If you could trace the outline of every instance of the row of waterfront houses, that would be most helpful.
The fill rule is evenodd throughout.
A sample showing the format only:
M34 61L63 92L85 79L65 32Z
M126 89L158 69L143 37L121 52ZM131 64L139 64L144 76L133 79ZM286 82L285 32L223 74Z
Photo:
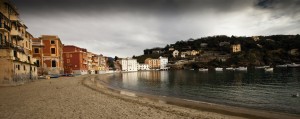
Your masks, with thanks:
M23 23L19 17L19 14L16 7L12 4L10 0L0 0L0 85L16 85L21 84L30 80L37 79L38 75L67 74L97 74L109 69L107 63L108 58L102 55L98 55L87 51L86 49L71 45L63 45L59 37L54 35L42 35L41 37L35 38L27 31L27 26Z
M164 57L159 57L158 59L154 59L150 58L145 59L145 63L139 63L138 64L137 59L127 58L123 58L119 60L121 66L121 70L124 71L134 71L151 70L168 70L167 63L168 65L168 58Z

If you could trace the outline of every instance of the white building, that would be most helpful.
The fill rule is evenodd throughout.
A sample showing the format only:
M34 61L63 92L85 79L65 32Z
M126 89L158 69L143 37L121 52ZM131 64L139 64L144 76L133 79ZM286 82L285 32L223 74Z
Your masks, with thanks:
M121 62L122 71L137 71L137 69L138 65L137 67L138 64L136 59L124 58L126 59L122 59Z
M166 57L159 56L161 57L159 57L160 61L160 69L162 70L166 70L169 68L167 66L168 62L168 58Z
M179 53L179 52L180 51L177 50L173 51L172 55L173 53L173 57L178 57Z
M138 70L150 70L149 67L149 65L147 64L139 64L138 62L137 69Z

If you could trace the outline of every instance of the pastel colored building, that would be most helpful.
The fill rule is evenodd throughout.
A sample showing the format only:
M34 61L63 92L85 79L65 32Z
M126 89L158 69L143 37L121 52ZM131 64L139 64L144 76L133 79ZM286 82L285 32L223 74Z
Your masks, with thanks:
M31 50L33 36L27 31L27 26L19 18L19 14L15 6L8 0L0 0L0 67L0 85L15 85L22 84L28 81L32 80L37 79L37 68L35 62L36 60L32 56L32 48Z
M178 57L179 53L179 51L178 50L174 50L172 54L174 58L175 57Z
M43 75L52 74L63 74L64 72L63 66L64 68L63 61L63 45L59 37L54 35L42 35L41 37L33 39L34 44L32 49L34 50L34 58L38 59L37 60L37 64L39 67L39 72L42 72Z
M122 58L120 62L121 62L122 71L137 71L137 68L138 64L136 59L127 58L123 58L123 60Z
M138 63L137 68L137 70L141 71L146 70L150 70L149 67L149 65L147 64L142 64Z
M83 48L78 47L73 45L65 45L63 48L63 49L64 73L66 74L70 74L81 75L86 74L88 73L87 62L86 57L87 59L87 50Z
M145 61L145 64L148 64L150 69L160 69L160 60L158 59L147 58Z
M236 44L231 46L232 50L233 53L240 52L241 52L241 45L240 44Z
M160 56L159 58L160 62L160 69L163 70L168 70L167 63L168 65L168 59L169 58L165 57Z

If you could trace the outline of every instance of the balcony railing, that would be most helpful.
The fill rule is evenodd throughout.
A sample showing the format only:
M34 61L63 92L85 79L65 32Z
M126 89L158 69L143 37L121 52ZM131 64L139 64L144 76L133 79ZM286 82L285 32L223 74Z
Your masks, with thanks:
M12 39L13 38L15 38L17 40L23 40L23 34L18 31L13 31L15 32L11 32Z
M9 42L3 42L5 43L0 43L0 49L9 49L9 48L13 49L17 51L25 54L25 51L23 47L15 45Z
M0 22L0 31L3 31L8 32L12 29L7 25L2 23L2 25Z

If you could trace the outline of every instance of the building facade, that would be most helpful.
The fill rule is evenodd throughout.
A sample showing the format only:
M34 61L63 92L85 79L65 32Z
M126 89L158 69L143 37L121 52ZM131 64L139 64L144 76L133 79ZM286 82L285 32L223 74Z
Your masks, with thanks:
M39 67L39 72L43 72L43 74L62 74L64 73L63 64L63 45L59 37L54 35L42 35L41 37L32 39L34 40L32 41L35 42L32 49L34 50L34 58L39 59L37 60L37 64Z
M160 70L168 70L167 63L168 65L168 59L169 58L160 56L159 58L160 62Z
M241 45L239 44L235 44L231 46L233 54L234 53L241 52Z
M138 71L149 70L150 70L149 67L149 65L147 64L142 64L138 63L137 68Z
M87 59L87 51L86 49L71 45L65 45L63 48L63 55L64 73L66 74L70 74L81 75L86 74L88 73L87 62L86 57Z
M137 71L138 64L136 59L126 58L122 59L121 58L121 63L122 71Z
M160 60L158 59L147 58L145 61L145 64L148 64L150 69L160 69Z
M26 31L27 27L19 18L19 14L15 6L8 0L0 0L0 67L0 85L14 85L21 84L30 80L37 79L37 69L34 58L32 58L32 51L31 49L33 36L28 32Z
M172 54L174 58L175 57L178 57L179 53L179 51L178 50L174 50Z

